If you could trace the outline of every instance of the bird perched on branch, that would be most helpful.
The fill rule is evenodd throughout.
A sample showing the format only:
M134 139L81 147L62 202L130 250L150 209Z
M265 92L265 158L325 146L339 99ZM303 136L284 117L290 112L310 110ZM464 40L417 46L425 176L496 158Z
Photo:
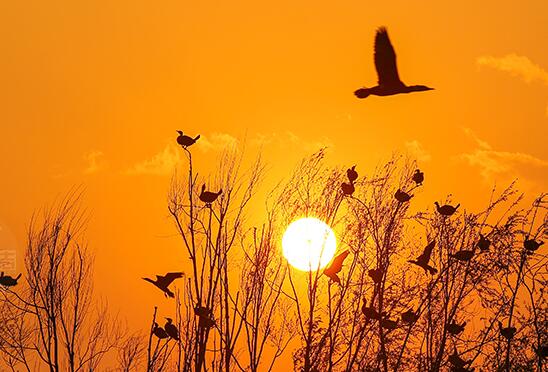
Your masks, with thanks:
M458 251L453 254L449 254L449 256L458 260L464 262L470 261L473 257L475 252L475 249L471 249L473 250L462 250Z
M197 304L194 308L194 312L199 318L199 320L198 325L203 328L210 328L214 326L215 325L215 321L213 317L212 309L210 309L204 306L198 305Z
M165 325L164 326L165 331L169 337L175 340L179 341L179 333L177 328L172 322L172 318L166 318L167 321Z
M499 321L498 320L499 330L499 331L502 336L508 340L514 339L513 338L517 330L515 327L503 327L502 323Z
M378 269L370 269L368 272L368 274L372 279L374 283L380 283L382 279L384 273L382 269L380 268L376 268Z
M408 262L412 263L424 269L425 272L429 272L432 276L433 275L437 273L437 269L429 265L429 263L433 248L435 247L435 240L434 240L428 244L424 249L423 253L419 256L418 256L416 260L408 260Z
M144 280L151 283L164 292L165 296L173 298L175 294L168 288L171 283L176 279L183 277L183 272L170 272L163 276L159 275L156 275L156 281L149 278L141 278Z
M349 254L350 252L346 250L335 257L330 265L325 269L324 268L323 274L329 277L331 281L335 282L340 284L340 279L337 274L342 270L342 266L344 262L344 261Z
M480 250L482 252L488 251L491 244L491 242L490 240L480 233L480 238L478 242L477 241L477 246Z
M534 239L526 239L524 242L524 247L527 251L532 252L537 251L540 246L544 244L544 242L542 241L538 242Z
M533 349L538 356L541 360L547 357L548 357L548 345L544 344L546 345L541 345L538 347L534 347L533 345Z
M347 176L348 180L352 183L357 180L358 176L358 174L356 170L355 171L356 166L355 165L348 169L347 170Z
M380 323L381 327L389 330L393 330L397 328L398 326L398 322L390 319L388 318L382 318L380 321Z
M454 214L459 207L460 206L460 202L459 204L455 206L447 205L440 206L438 202L436 201L435 203L438 213L444 216L448 217Z
M401 318L402 322L410 324L411 323L413 323L417 321L419 317L412 309L410 309L405 312L401 314Z
M414 196L409 194L405 192L400 189L398 189L394 195L395 199L401 203L407 202Z
M346 196L350 196L354 193L355 189L353 181L348 183L344 182L341 184L341 189L344 195Z
M169 337L165 330L161 327L155 322L154 321L154 326L152 332L154 335L160 339L165 339Z
M207 204L205 205L210 205L222 194L222 190L221 189L217 192L206 191L206 186L207 185L203 184L201 190L201 194L200 192L199 199L203 202Z
M423 85L406 86L400 79L397 68L395 51L392 45L385 27L381 27L376 31L374 51L374 60L378 78L378 85L370 88L362 87L354 92L355 96L361 99L368 97L369 95L386 96L404 93L433 90L434 89Z
M450 323L449 322L446 326L447 332L453 335L457 335L463 332L466 324L466 322L464 322L461 324L460 325L454 322Z
M14 278L8 275L4 275L4 272L1 272L0 275L0 285L4 286L5 287L12 287L17 285L18 283L18 281L22 275L21 273L16 277Z
M462 370L466 365L470 363L470 362L463 359L460 356L455 347L453 354L448 357L448 360L454 368L455 366L458 371Z
M367 302L365 299L362 308L362 312L366 317L368 319L380 320L385 314L381 316L372 305L368 306L367 307Z
M200 135L197 135L197 136L193 138L189 136L182 134L184 133L180 130L176 130L179 135L177 138L177 143L186 149L187 148L195 143L200 137Z
M414 174L413 175L412 179L415 183L417 185L422 185L422 184L424 180L424 173L418 169L416 169Z

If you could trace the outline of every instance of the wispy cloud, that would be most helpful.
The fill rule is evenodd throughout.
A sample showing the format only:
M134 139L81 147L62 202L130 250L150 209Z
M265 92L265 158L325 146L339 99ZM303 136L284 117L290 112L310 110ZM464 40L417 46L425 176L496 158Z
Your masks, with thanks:
M487 66L502 71L510 73L515 76L520 77L525 81L529 83L535 81L539 81L548 86L548 72L534 63L527 57L514 54L509 54L503 57L483 56L476 59L479 66Z
M418 161L421 162L426 162L431 160L431 156L429 152L425 150L421 143L420 142L416 140L412 140L405 143L405 147L408 153Z
M104 159L104 155L102 151L94 150L84 155L84 159L87 163L86 167L81 171L85 174L93 174L105 169L106 167L106 162Z
M529 170L545 170L548 166L548 161L543 160L526 153L518 152L499 151L492 148L490 144L482 140L469 128L464 128L465 134L476 143L477 148L468 153L458 154L458 158L467 162L472 166L478 167L482 176L490 182L494 176L504 174L514 178L521 174L525 173Z
M168 175L172 173L175 167L182 159L181 150L176 145L168 144L163 150L151 158L138 163L127 169L125 173L129 175Z
M221 133L217 132L212 134L208 136L201 136L199 140L199 146L197 146L200 150L205 152L219 150L223 150L227 148L237 147L239 143L238 139L229 134L225 133Z
M260 133L251 139L251 144L256 146L265 147L269 146L286 148L290 147L300 149L307 153L316 151L326 147L331 149L334 148L334 144L329 137L323 136L319 138L309 139L305 139L290 131L286 131L282 132Z

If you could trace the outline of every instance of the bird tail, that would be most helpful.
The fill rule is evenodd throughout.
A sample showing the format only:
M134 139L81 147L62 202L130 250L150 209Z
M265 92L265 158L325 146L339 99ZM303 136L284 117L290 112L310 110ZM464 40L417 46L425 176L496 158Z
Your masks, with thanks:
M430 266L427 266L427 268L430 274L433 275L437 273L438 271L438 270Z
M222 189L219 189L218 193L216 194L221 195L222 193Z
M197 141L200 137L200 135L197 135L194 139L194 141Z
M460 207L460 203L456 205L455 210L456 210Z
M21 273L14 279L17 280L22 276L22 273Z
M166 289L165 293L168 297L173 298L174 298L174 293L168 289Z
M358 98L362 99L366 98L370 95L369 90L368 88L360 88L354 92L354 95Z

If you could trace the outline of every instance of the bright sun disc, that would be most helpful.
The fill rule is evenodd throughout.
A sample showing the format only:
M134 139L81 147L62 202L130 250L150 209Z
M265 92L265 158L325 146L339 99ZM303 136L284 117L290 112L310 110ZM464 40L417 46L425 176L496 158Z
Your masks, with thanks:
M282 241L283 255L292 266L303 271L312 271L323 268L328 264L335 254L336 248L336 240L335 235L331 228L325 223L317 218L309 217L299 219L291 223L287 228L283 236Z

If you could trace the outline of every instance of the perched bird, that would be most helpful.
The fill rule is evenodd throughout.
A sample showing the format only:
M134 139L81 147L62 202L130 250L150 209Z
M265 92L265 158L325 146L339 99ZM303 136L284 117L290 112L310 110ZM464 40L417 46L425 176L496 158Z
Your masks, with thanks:
M544 344L546 345L542 345L536 348L533 345L533 349L538 356L539 358L543 359L547 357L548 357L548 345Z
M156 281L149 278L142 278L142 279L151 283L164 292L165 296L173 298L174 297L174 293L168 289L169 286L175 279L183 277L183 272L171 272L163 276L159 275L156 275Z
M453 254L449 254L449 256L456 259L460 261L466 262L471 260L473 258L475 251L475 249L471 250L462 250L458 251Z
M210 328L214 326L215 325L215 321L213 317L212 310L207 308L207 307L202 306L198 305L194 308L195 315L199 316L199 320L198 325L203 328Z
M367 302L365 299L362 308L362 312L366 317L367 319L371 319L380 320L382 317L376 310L371 304L371 306L367 306Z
M382 269L380 268L376 268L378 269L370 269L368 272L368 274L372 279L374 283L380 283L384 274Z
M1 274L0 272L0 285L4 286L5 287L12 287L17 285L19 279L22 275L21 273L16 277L14 278L8 275L4 275L3 271Z
M417 185L422 185L422 184L424 180L424 173L418 169L416 169L414 174L413 175L412 179L415 183Z
M452 366L459 368L464 368L470 362L461 358L456 349L455 348L453 354L448 357L448 361L452 364Z
M412 309L410 309L405 312L401 314L401 318L402 322L410 324L411 323L413 323L417 321L419 317Z
M179 341L179 333L177 327L172 323L172 319L170 318L166 318L167 321L165 325L164 326L165 331L169 337L178 341Z
M376 31L374 60L378 78L378 85L374 87L368 88L363 87L355 91L354 94L361 99L368 97L370 95L384 96L421 91L434 90L424 85L419 85L407 86L400 80L396 63L396 55L393 47L390 41L386 28L381 27Z
M217 192L206 191L206 186L207 185L203 184L202 187L199 197L200 200L208 205L211 205L222 193L222 189Z
M445 204L447 205L440 206L438 202L436 200L435 204L437 208L438 213L442 215L447 217L453 215L459 207L460 205L460 203L454 207L450 205Z
M165 330L161 327L155 322L154 325L152 332L154 335L160 339L165 339L169 337Z
M355 188L353 182L345 183L344 182L341 184L341 188L343 192L343 194L349 196L353 194L355 190Z
M447 332L453 335L457 335L463 332L466 324L466 322L460 325L454 322L450 323L449 322L446 326Z
M380 321L380 323L381 327L389 330L393 330L397 328L398 326L398 322L387 318L382 318Z
M538 242L534 239L528 239L524 241L524 247L527 251L532 252L536 251L540 246L544 244L544 242L542 241Z
M186 135L184 135L182 131L178 130L177 132L179 135L177 138L177 143L186 149L188 147L194 144L200 137L200 135L197 135L197 136L193 138Z
M355 165L348 169L347 170L347 176L348 180L352 183L358 178L358 174L356 170L355 169L356 166Z
M498 320L499 330L499 331L502 336L508 340L514 339L513 338L517 330L515 327L503 327L502 323L499 321Z
M409 194L405 192L400 189L398 189L394 195L395 199L401 203L407 202L414 196Z
M330 265L325 269L324 268L323 274L329 277L331 281L335 282L340 283L340 279L337 274L342 270L342 266L344 261L349 254L350 252L346 250L335 257Z
M480 232L480 239L477 244L477 247L479 247L481 252L483 252L488 251L491 244L491 241L483 235Z
M423 253L419 256L418 256L416 260L408 260L408 262L412 263L424 269L425 272L429 272L432 275L436 274L438 270L428 264L429 263L433 248L435 247L435 240L434 240L428 244L424 249Z

